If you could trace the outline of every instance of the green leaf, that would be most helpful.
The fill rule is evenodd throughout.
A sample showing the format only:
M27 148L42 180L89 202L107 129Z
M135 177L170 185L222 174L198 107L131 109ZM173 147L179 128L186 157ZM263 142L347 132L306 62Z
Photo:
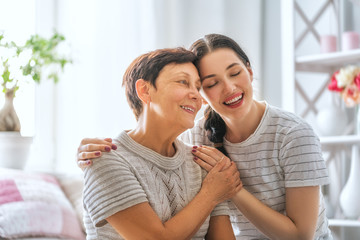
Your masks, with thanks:
M32 71L32 67L31 67L30 63L26 64L25 66L21 66L22 71L24 76L30 75Z
M58 74L55 72L54 72L48 75L49 80L50 79L53 79L54 83L57 83L59 80Z
M13 49L16 54L12 57L20 57L20 54L24 51L30 51L32 56L28 59L24 65L20 67L23 76L30 76L36 83L40 83L42 75L43 68L51 65L57 68L61 68L62 71L66 65L73 62L66 57L60 56L57 47L61 42L65 41L65 37L54 30L54 34L49 38L44 38L36 34L29 37L24 46L18 46L15 42L11 42L1 43L0 47L4 47L9 49ZM7 82L14 81L13 79L10 79L10 73L8 68L7 61L3 62L4 68L2 75L3 80L1 85L6 89L5 85ZM46 76L49 80L53 80L56 84L59 80L59 76L57 70ZM0 34L0 41L4 38L2 34Z

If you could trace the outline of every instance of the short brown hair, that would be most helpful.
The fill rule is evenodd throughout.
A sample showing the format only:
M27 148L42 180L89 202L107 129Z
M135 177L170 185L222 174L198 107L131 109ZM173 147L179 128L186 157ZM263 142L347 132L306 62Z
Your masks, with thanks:
M186 63L194 63L196 59L195 54L189 51L184 48L168 48L166 49L159 49L142 55L138 57L130 64L125 73L123 77L123 81L122 86L124 86L127 99L128 103L132 109L137 121L144 108L143 107L142 102L137 94L135 85L137 80L142 79L146 81L150 82L150 84L156 88L156 80L161 70L167 65L171 63L175 63L179 64Z

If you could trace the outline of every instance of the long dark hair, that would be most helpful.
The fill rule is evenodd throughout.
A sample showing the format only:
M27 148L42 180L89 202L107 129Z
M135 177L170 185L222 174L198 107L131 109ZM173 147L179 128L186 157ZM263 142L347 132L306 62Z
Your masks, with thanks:
M201 59L207 54L212 52L217 49L223 48L227 48L232 50L238 55L239 59L243 62L246 67L251 67L249 59L245 53L237 43L232 39L226 36L218 34L208 34L203 37L195 42L191 45L190 49L197 57L195 63L196 67L199 67L198 64ZM205 122L204 126L209 140L214 143L214 146L219 150L226 155L228 155L223 145L223 139L226 133L226 125L224 121L218 113L217 113L208 105L205 111Z

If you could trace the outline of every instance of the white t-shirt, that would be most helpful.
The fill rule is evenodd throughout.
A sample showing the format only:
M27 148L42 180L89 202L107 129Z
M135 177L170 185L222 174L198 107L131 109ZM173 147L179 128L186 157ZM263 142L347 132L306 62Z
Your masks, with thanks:
M202 170L193 160L193 156L191 153L192 147L185 144L177 139L175 142L176 152L173 157L165 157L139 144L129 137L126 132L122 132L117 139L112 140L117 146L117 150L105 153L99 159L95 159L92 166L85 169L84 174L84 190L83 199L85 211L84 220L87 235L87 239L124 239L107 223L106 218L122 210L143 202L148 202L159 217L162 222L167 221L187 205L195 196L199 192L203 178L206 176L206 171ZM229 215L229 205L225 202L216 206L211 215ZM209 216L192 239L203 239L207 232L210 218Z
M328 184L329 180L328 173L322 154L319 140L310 125L302 119L294 114L266 104L265 112L260 123L255 132L244 141L239 143L231 143L224 138L224 146L228 153L231 160L235 162L239 170L241 179L244 187L259 200L269 207L285 215L285 188L321 185ZM264 235L245 217L241 213L232 202L229 202L231 212L231 219L234 231L237 239L265 239L268 238ZM184 142L194 145L203 145L214 146L207 137L204 127L204 118L198 120L194 128L183 133L180 137ZM325 208L322 194L320 193L320 200L318 220L314 239L332 239L331 233L328 227L328 221L325 212Z

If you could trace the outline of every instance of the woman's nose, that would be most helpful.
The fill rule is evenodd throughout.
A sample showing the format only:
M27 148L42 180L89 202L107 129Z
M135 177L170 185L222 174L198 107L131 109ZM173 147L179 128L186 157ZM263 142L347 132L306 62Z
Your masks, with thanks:
M224 81L224 89L226 93L232 93L236 87L234 83L227 79Z
M198 100L201 99L201 96L199 91L197 87L196 86L192 86L190 90L190 94L191 98Z

